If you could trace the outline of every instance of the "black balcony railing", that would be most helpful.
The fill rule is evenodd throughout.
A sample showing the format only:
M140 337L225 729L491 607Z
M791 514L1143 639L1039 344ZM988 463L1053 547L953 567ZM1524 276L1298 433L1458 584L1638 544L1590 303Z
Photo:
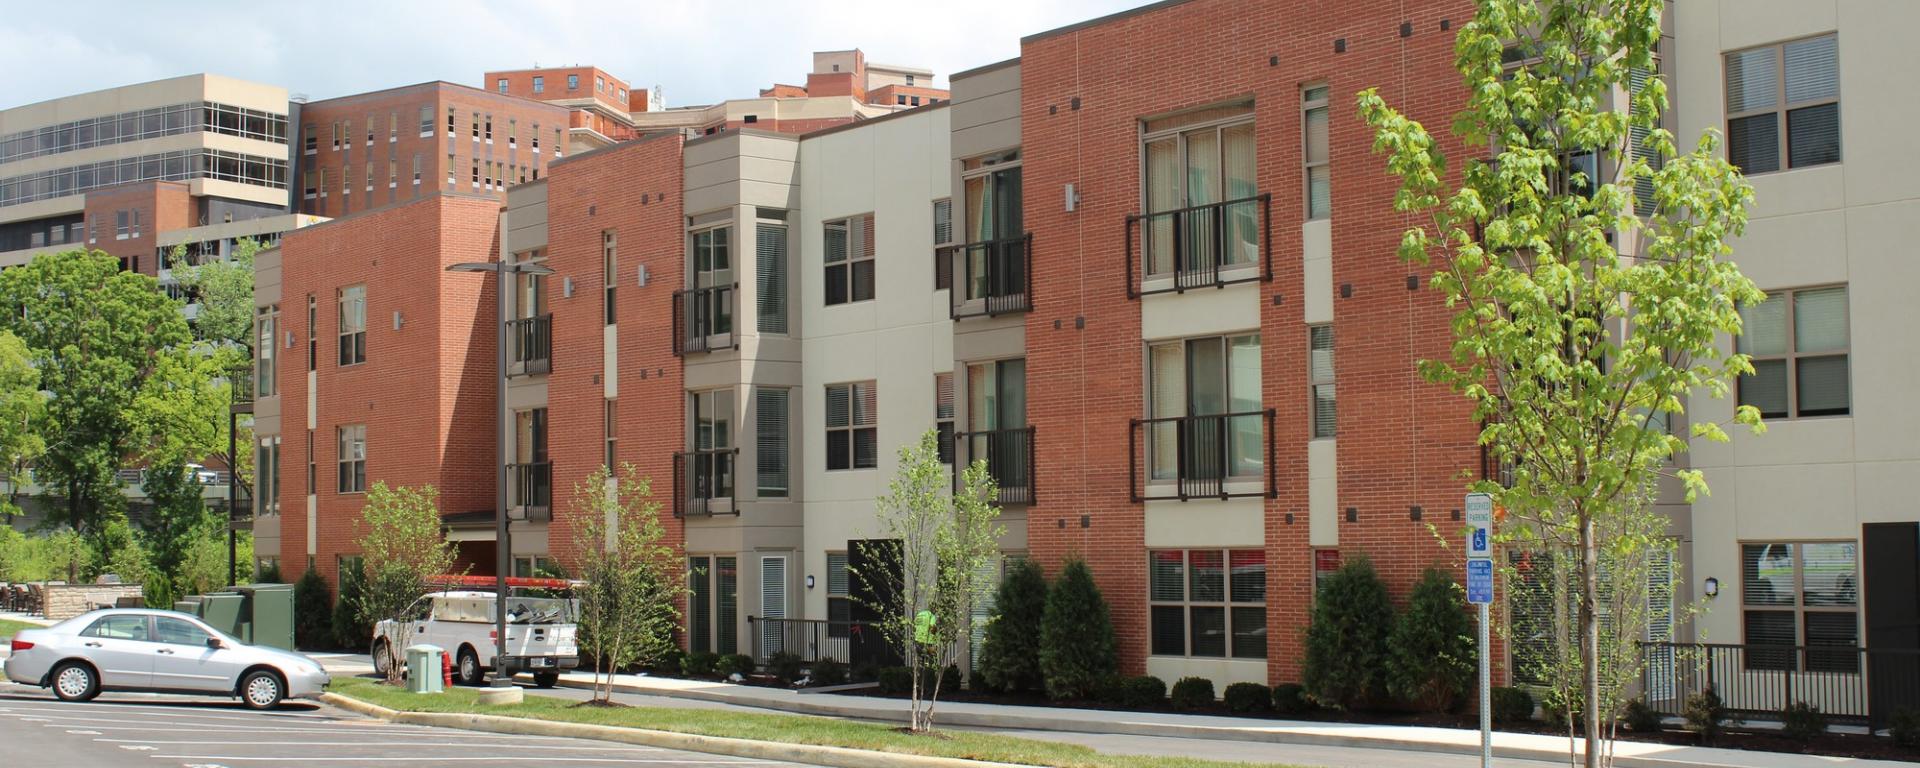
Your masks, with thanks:
M1270 194L1260 195L1168 211L1129 215L1126 220L1127 289L1129 298L1158 293L1175 292L1260 280L1270 281L1273 276L1269 229Z
M552 314L544 314L539 316L509 320L508 331L512 344L511 373L523 375L550 373Z
M1835 722L1866 723L1880 729L1900 710L1920 710L1920 648L1865 648L1848 645L1813 646L1667 643L1642 643L1641 698L1659 714L1681 716L1687 697L1711 688L1721 699L1728 712L1750 719L1776 718L1786 706L1801 701L1815 706Z
M956 319L965 317L988 316L1031 310L1031 233L1001 239L950 246L942 250L941 258L947 262L939 267L951 270L950 317Z
M1272 499L1276 494L1274 430L1275 409L1235 413L1131 420L1129 436L1130 490L1134 503L1150 499L1195 499L1264 496Z
M956 468L963 467L977 460L985 460L989 471L998 486L996 502L1003 505L1030 505L1036 503L1034 426L1016 428L960 433L954 438L962 453L956 462ZM959 479L956 471L955 482Z
M775 653L793 653L808 663L831 659L846 664L876 659L897 659L897 654L890 649L881 626L866 622L768 618L749 615L752 647L757 659L763 660Z
M509 467L514 481L512 501L513 505L525 511L529 519L535 520L550 519L552 492L552 466L550 462L515 463Z
M687 451L675 454L673 458L675 484L673 510L676 517L707 516L718 514L738 514L738 508L729 503L716 503L717 500L731 500L734 494L734 468L739 450L735 448Z
M673 351L676 356L725 347L738 347L734 324L737 283L732 285L687 289L675 293L673 304Z

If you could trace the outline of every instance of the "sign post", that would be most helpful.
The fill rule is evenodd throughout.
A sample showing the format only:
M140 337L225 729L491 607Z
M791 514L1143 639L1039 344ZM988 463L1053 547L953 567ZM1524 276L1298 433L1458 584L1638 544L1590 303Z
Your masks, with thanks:
M1466 520L1468 524L1466 576L1468 601L1476 606L1478 618L1477 627L1481 748L1481 765L1486 768L1492 767L1491 734L1489 607L1493 600L1493 563L1491 557L1492 497L1483 493L1473 493L1466 496Z

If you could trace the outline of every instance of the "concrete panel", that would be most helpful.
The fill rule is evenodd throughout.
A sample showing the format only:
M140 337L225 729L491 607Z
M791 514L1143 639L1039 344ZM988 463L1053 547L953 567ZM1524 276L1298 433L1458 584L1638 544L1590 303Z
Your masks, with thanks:
M1846 202L1853 206L1914 199L1913 178L1920 173L1920 157L1912 151L1909 127L1920 121L1920 87L1911 75L1920 71L1920 47L1912 44L1912 32L1920 20L1920 2L1853 2L1838 4L1838 30L1841 83L1842 156L1856 171L1846 175Z
M1850 271L1849 291L1851 344L1850 373L1852 386L1855 458L1861 461L1910 460L1920 458L1920 411L1912 407L1915 382L1920 382L1920 359L1914 333L1920 326L1920 304L1913 301L1910 288L1920 282L1920 262L1914 259L1913 243L1920 242L1920 202L1910 197L1897 204L1853 207L1847 210L1847 230L1843 239Z
M1257 497L1220 500L1172 501L1149 501L1145 503L1145 545L1151 548L1221 547L1251 547L1264 545L1264 500Z
M1837 29L1839 0L1722 0L1717 3L1719 10L1720 45L1722 50L1732 50L1830 31Z
M548 407L548 377L542 376L522 376L509 379L507 401L510 410L521 410Z
M976 361L1022 357L1025 351L1024 336L1024 313L993 318L973 319L955 323L952 341L955 361Z
M1333 319L1333 297L1331 229L1331 219L1305 221L1302 226L1303 262L1303 294L1301 298L1304 316L1303 321L1307 323L1331 323Z
M1740 540L1791 540L1858 536L1855 514L1854 472L1851 466L1841 463L1762 467L1741 467L1733 470L1736 485L1727 487L1738 507L1734 532ZM1720 512L1696 502L1696 526L1703 514Z
M1830 164L1756 175L1747 178L1754 188L1755 201L1751 214L1754 219L1836 209L1844 205L1844 164Z
M1192 290L1185 293L1170 293L1147 296L1141 300L1142 322L1142 338L1148 340L1171 339L1260 329L1259 283L1241 283L1218 289L1210 288Z
M1329 438L1308 441L1309 521L1310 546L1318 547L1334 547L1339 545L1337 450L1337 440Z
M1847 216L1841 210L1825 210L1818 212L1759 218L1750 221L1745 235L1734 243L1732 258L1747 277L1764 290L1844 282L1848 281L1848 260L1844 258L1811 258L1807 256L1834 250L1835 244L1846 243Z
M1267 662L1262 660L1219 659L1149 656L1146 660L1147 673L1164 681L1176 681L1185 677L1199 677L1212 680L1217 694L1224 692L1226 686L1236 682L1251 682L1264 685L1267 680Z
M613 325L603 326L603 362L601 370L610 372L618 371L618 351L617 326ZM608 399L618 398L618 381L620 377L616 375L607 375L602 377L603 383L603 396Z

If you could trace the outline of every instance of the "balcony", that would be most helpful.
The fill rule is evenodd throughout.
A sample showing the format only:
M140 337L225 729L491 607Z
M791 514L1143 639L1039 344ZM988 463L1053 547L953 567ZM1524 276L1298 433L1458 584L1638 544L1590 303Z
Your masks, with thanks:
M709 516L740 513L733 502L734 484L734 466L739 452L737 448L686 451L673 456L674 491L673 512L676 517Z
M1024 427L956 434L955 439L960 451L955 463L957 470L977 460L985 460L998 489L995 501L1001 505L1030 505L1036 503L1035 464L1035 427Z
M508 333L512 344L509 375L526 375L545 374L550 372L552 314L545 314L534 317L514 319L508 322Z
M1271 281L1273 275L1269 229L1270 194L1262 195L1162 212L1130 215L1126 220L1127 289L1129 298L1257 281Z
M1030 249L1031 237L1029 233L1009 238L950 246L942 250L940 269L949 270L952 280L950 315L953 319L1031 311Z
M725 348L737 348L737 338L734 333L733 323L737 290L737 284L689 289L675 292L673 304L673 351L676 356Z
M1218 499L1241 497L1276 497L1274 433L1274 409L1233 413L1131 420L1129 438L1129 485L1132 501Z
M552 474L551 461L508 465L513 482L511 499L513 507L522 512L528 520L551 520Z

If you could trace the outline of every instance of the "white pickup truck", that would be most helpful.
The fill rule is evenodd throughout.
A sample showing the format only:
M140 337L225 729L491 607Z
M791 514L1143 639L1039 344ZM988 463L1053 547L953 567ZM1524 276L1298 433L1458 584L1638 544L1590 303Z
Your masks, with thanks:
M453 654L456 682L467 685L481 685L486 671L501 669L495 657L495 593L479 591L444 591L424 595L408 610L405 631L391 619L376 624L371 652L376 670L383 674L391 663L404 663L404 647L422 644L438 646ZM571 622L575 612L572 600L511 596L507 597L507 673L530 672L539 688L555 686L561 671L578 667L577 625Z

